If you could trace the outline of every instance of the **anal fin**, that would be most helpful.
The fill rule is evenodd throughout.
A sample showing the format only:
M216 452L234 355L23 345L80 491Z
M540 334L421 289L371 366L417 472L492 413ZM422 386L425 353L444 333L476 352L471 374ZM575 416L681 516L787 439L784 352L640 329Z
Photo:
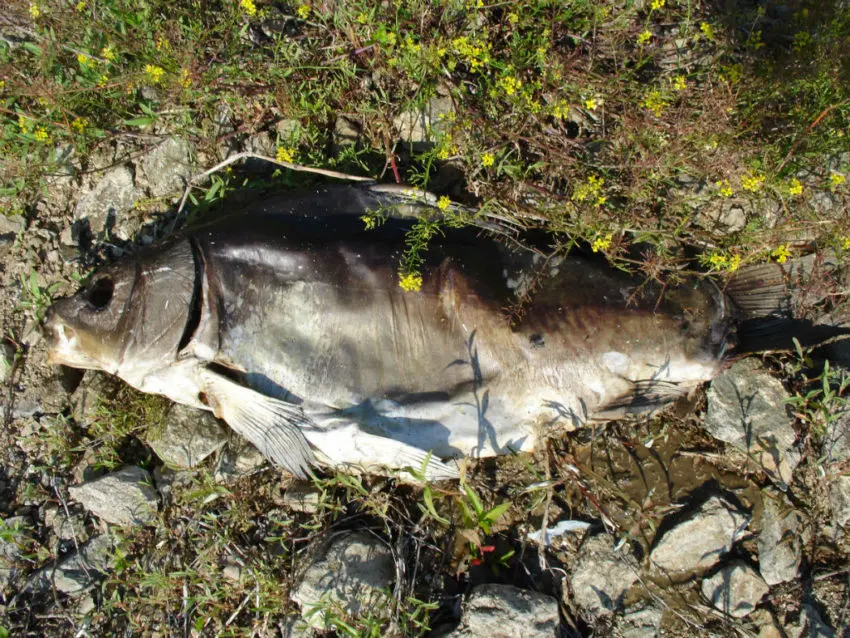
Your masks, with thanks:
M201 384L216 415L228 423L232 429L252 443L264 456L299 478L307 478L309 466L316 460L302 429L311 427L311 422L299 407L261 394L205 367L201 372Z

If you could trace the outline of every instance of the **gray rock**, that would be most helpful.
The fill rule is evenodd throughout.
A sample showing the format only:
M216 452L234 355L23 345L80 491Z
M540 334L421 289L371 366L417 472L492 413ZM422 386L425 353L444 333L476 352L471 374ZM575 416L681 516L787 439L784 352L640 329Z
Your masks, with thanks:
M15 348L9 344L4 342L0 342L0 385L4 384L8 381L11 374L16 352Z
M114 379L104 373L92 371L87 371L81 382L74 392L71 398L72 413L75 419L80 425L84 426L91 422L96 417L101 406L115 394L116 388L116 383Z
M96 184L81 196L76 207L74 217L76 221L87 220L93 233L100 234L105 230L110 219L116 220L132 210L135 202L141 194L134 184L133 174L127 166L119 166L105 172Z
M430 99L428 103L422 106L406 110L394 118L394 127L402 141L415 144L434 141L435 134L448 128L455 111L451 97L435 96Z
M176 137L170 137L139 159L137 164L146 181L152 197L161 197L171 194L181 193L195 172L192 160L193 147L191 143L184 139Z
M626 592L638 577L638 562L626 551L615 552L613 539L606 534L600 534L585 540L579 549L579 557L574 566L570 580L575 600L584 609L595 615L606 615L622 609Z
M724 554L728 553L734 543L742 536L742 532L749 522L749 518L745 513L719 497L713 496L688 517L666 532L651 552L650 558L657 567L673 576L680 576L710 568L717 563Z
M340 146L357 143L361 137L363 126L359 116L355 114L339 114L336 119L334 133L334 141L335 145Z
M155 520L157 509L157 494L151 485L151 477L146 470L133 466L127 466L117 471L78 486L69 487L69 492L73 498L84 506L87 510L109 523L124 526L149 524Z
M2 521L3 538L0 542L0 589L7 587L16 579L21 572L20 564L25 558L24 551L28 538L29 521L24 517L17 516L8 518Z
M306 626L303 620L300 616L287 616L278 626L280 633L280 638L314 638L314 632L310 628Z
M833 480L829 488L829 501L835 523L840 526L848 526L850 523L850 474L843 476L839 476Z
M224 449L218 460L214 472L215 480L220 483L225 483L251 473L266 463L266 459L252 444L240 439L231 441Z
M23 216L16 214L11 215L0 215L0 236L11 236L13 237L22 233L26 230L26 222Z
M834 628L829 625L823 618L816 607L810 604L804 603L802 606L804 615L807 622L806 627L807 630L805 634L806 638L835 638L836 632Z
M822 444L822 452L825 458L829 462L837 462L850 459L850 408L839 413L834 421L828 425Z
M699 225L711 231L727 234L738 232L744 229L747 223L746 202L732 199L727 200L713 199L697 213L696 220Z
M763 370L760 363L754 359L745 359L735 364L727 371L712 382L707 394L708 407L704 425L711 435L734 446L745 453L774 480L789 484L792 478L792 473L801 458L794 446L796 434L793 428L794 418L790 415L786 400L789 396L779 381Z
M51 505L44 508L44 522L46 526L52 528L57 537L61 540L75 540L79 543L84 542L88 539L88 535L85 529L85 523L82 515L75 515L67 516L64 510L55 505Z
M296 484L291 486L284 492L282 501L284 506L294 511L306 513L314 513L318 508L320 497L320 493L310 485L304 485Z
M366 614L380 616L388 613L388 598L385 591L396 578L395 564L389 548L374 536L363 533L352 533L335 537L308 567L301 581L291 593L291 599L300 605L302 616L309 625L318 628L327 628L325 610L329 608L345 617L356 617Z
M642 609L631 611L624 614L618 621L616 635L620 638L655 638L659 635L659 631L663 618L663 611L655 606L649 606Z
M703 580L701 586L702 592L715 608L734 617L744 617L750 613L769 590L768 586L756 571L741 561L737 561L725 566L712 576Z
M803 514L792 508L780 491L766 490L763 496L763 504L762 527L758 537L759 570L766 583L773 585L795 579L802 560L803 547L806 541L807 530L803 530Z
M475 587L464 607L460 626L445 637L450 638L515 638L519 636L526 638L554 638L559 626L558 601L553 597L508 585L494 584L486 584Z
M62 560L55 566L46 566L35 573L29 584L38 591L45 591L54 586L60 592L72 595L79 595L83 593L110 571L112 561L114 544L109 535L105 534L94 538L80 549L79 553L74 554Z
M168 410L163 428L159 431L148 434L147 441L160 459L170 466L177 468L190 468L196 466L226 443L227 435L215 417L209 412L174 403Z

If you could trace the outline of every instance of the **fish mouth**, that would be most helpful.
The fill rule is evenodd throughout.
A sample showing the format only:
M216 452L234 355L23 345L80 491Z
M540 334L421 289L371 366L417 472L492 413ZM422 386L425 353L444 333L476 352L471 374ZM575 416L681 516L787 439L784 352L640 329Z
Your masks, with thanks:
M45 320L44 326L47 339L47 364L52 365L65 365L71 367L85 369L101 369L104 367L94 359L83 352L79 344L78 332L62 321L55 311L51 308Z

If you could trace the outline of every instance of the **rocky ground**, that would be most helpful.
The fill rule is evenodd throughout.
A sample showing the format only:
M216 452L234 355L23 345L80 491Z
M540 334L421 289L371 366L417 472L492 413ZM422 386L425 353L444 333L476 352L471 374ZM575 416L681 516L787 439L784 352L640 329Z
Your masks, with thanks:
M5 430L2 491L3 531L1 549L5 623L11 635L105 634L119 630L154 635L255 632L261 635L420 635L430 626L432 636L673 635L846 636L850 613L847 563L850 526L850 415L841 396L817 395L819 389L841 386L850 357L846 342L831 345L832 374L807 400L791 400L809 387L800 380L808 363L793 354L747 358L736 363L689 403L650 423L616 424L555 441L537 457L493 460L470 467L464 487L443 484L425 491L385 479L335 476L299 483L264 465L262 458L208 414L138 395L100 373L80 374L47 366L38 321L52 295L71 290L81 267L152 242L172 223L168 215L155 223L133 205L141 198L178 194L180 183L199 170L191 145L174 137L97 158L82 180L60 175L36 222L4 217L3 314L10 338L4 342Z

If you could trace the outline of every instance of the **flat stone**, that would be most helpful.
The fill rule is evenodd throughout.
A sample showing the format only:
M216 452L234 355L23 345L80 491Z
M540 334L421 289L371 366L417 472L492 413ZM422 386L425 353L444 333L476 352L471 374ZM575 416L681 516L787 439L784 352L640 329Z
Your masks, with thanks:
M152 197L161 197L172 194L182 193L186 185L194 174L195 170L192 160L193 147L191 143L184 139L177 137L170 137L139 159L137 164L146 181Z
M144 525L154 522L157 510L157 495L151 484L150 474L144 469L133 466L128 466L89 482L68 488L71 496L89 511L105 521L119 526Z
M700 507L663 535L651 552L650 557L655 566L673 576L677 577L708 569L717 563L723 555L729 552L733 544L742 536L742 532L749 522L749 518L744 512L717 496L712 496Z
M663 618L663 611L655 606L649 606L644 608L624 613L617 623L617 631L616 635L620 638L655 638L659 635L659 631Z
M119 166L105 172L91 189L82 194L75 210L74 217L76 221L87 220L92 232L98 234L103 233L108 224L114 224L117 220L133 210L134 204L141 194L135 185L132 171L126 166Z
M30 582L37 591L46 591L54 586L60 592L75 596L83 593L111 570L114 543L108 534L104 534L94 538L81 548L79 553L74 554L62 560L55 568L51 565L42 568L34 574Z
M212 413L174 403L168 410L163 428L148 435L147 441L162 461L174 468L193 468L224 445L228 436Z
M737 561L721 568L718 572L702 581L701 589L704 596L709 599L715 608L734 617L744 617L750 613L769 590L768 586L757 572L749 566L741 561Z
M453 103L450 97L434 96L425 105L405 110L394 119L394 127L402 141L416 144L426 142L433 142L436 134L448 128L455 112Z
M828 462L837 462L846 460L850 460L850 409L838 413L836 419L827 425L827 431L823 437L822 446L822 451L824 456Z
M300 485L296 484L289 487L283 494L283 505L291 510L304 513L314 513L318 508L320 498L320 494L316 489L309 485Z
M71 400L72 413L75 419L80 425L84 426L91 422L96 417L101 406L115 394L117 387L115 379L104 373L93 371L87 371L81 382L72 395Z
M731 234L743 230L747 223L747 213L745 207L747 203L742 200L722 200L716 199L704 206L696 215L697 224L708 230L724 234Z
M802 457L794 446L796 435L793 426L794 420L785 401L790 397L780 382L765 371L756 359L745 359L733 365L725 373L713 380L707 393L708 410L703 425L711 435L734 446L745 453L774 480L789 484L792 479L792 472Z
M64 511L55 505L44 507L44 521L45 525L52 528L57 537L61 540L76 540L76 542L85 542L88 538L88 534L86 533L84 520L82 515L75 515L67 516Z
M558 603L556 599L550 596L508 585L496 584L486 584L475 587L463 607L461 623L455 630L448 634L442 634L448 638L515 638L519 636L526 638L552 638L557 635L559 626Z
M845 527L850 524L850 476L837 476L830 485L829 490L829 502L834 520L837 525Z
M243 440L231 440L219 457L214 472L215 480L220 483L225 483L249 474L265 464L267 460L254 446Z
M791 506L778 490L766 490L763 495L763 509L761 530L758 537L759 569L762 577L769 586L795 579L801 563L803 550L808 530L804 527L802 514Z
M317 628L330 628L324 610L330 607L335 613L350 618L368 614L382 616L389 614L388 598L384 591L394 582L396 576L395 565L391 551L383 542L369 534L356 532L335 537L312 562L299 583L291 593L291 599L299 604L303 618L310 625Z
M637 561L626 551L615 552L613 539L606 534L599 534L585 540L579 548L579 554L570 578L570 582L576 602L584 609L595 615L606 615L622 609L626 592L637 579L639 571Z

